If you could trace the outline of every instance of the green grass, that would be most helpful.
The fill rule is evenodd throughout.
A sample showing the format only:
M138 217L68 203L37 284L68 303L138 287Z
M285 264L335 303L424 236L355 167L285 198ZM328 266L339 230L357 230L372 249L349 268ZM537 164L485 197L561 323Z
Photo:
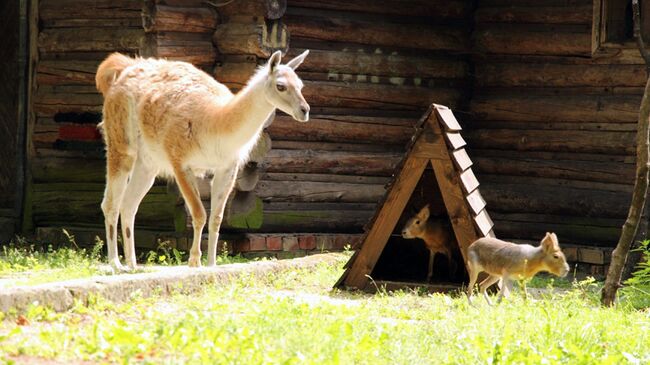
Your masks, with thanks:
M0 288L24 285L35 285L53 282L91 277L97 275L109 275L113 273L106 265L106 261L102 254L104 250L104 242L97 237L91 249L80 248L73 235L64 230L69 242L66 246L58 247L51 245L39 245L31 244L24 239L20 239L0 248ZM149 271L151 266L187 265L188 253L172 247L165 241L161 241L156 250L141 253L138 261L142 265L137 272ZM225 252L217 256L217 264L241 263L251 261L239 255L231 256ZM203 265L207 264L207 255L202 255Z
M55 359L62 362L78 359L107 363L183 364L476 364L484 363L557 364L601 364L650 363L650 311L636 310L624 302L615 308L601 308L598 303L597 284L592 281L581 282L560 293L549 291L547 296L526 301L516 293L500 305L491 307L477 296L476 307L469 306L465 297L457 295L428 295L412 291L368 295L330 290L348 256L342 255L337 265L322 264L312 271L292 270L261 278L243 277L219 286L207 287L200 293L146 299L135 297L128 303L117 305L107 303L98 298L89 307L79 306L67 313L57 314L35 304L25 315L26 325L18 326L16 315L8 315L0 326L0 351L6 362L40 359Z

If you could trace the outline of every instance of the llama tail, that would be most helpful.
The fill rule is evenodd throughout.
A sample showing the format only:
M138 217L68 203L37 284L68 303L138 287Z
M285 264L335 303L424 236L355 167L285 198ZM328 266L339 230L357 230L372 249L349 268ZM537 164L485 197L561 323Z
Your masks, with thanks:
M136 60L117 52L110 55L99 65L95 79L97 88L104 96L107 93L112 85L119 76L122 71L136 62Z

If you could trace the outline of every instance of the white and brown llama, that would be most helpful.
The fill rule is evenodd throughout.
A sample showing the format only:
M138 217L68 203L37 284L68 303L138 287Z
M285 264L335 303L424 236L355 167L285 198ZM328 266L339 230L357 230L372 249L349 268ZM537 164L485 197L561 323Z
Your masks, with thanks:
M133 230L135 216L139 205L157 176L174 177L192 216L193 232L193 243L190 251L189 266L197 267L201 265L201 236L207 218L197 188L196 177L211 171L213 175L211 186L211 213L209 219L208 266L215 265L217 239L227 198L233 188L238 170L259 138L265 122L277 108L301 122L308 122L310 109L301 92L303 84L294 71L306 58L308 50L282 66L279 50L252 77L240 92L233 94L228 88L188 63L154 59L131 58L118 53L112 54L101 63L96 73L96 87L104 95L103 121L100 125L106 143L107 163L106 189L101 206L104 213L109 262L114 269L123 270L117 252L117 223L120 216L126 264L131 268L136 267Z

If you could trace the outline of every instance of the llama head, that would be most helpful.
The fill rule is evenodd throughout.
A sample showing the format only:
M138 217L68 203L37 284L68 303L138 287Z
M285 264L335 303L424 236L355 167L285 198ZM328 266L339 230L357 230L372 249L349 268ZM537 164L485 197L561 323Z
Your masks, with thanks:
M310 51L307 50L284 65L280 64L281 58L281 52L277 51L270 57L266 68L268 75L265 86L265 94L268 100L273 106L290 115L296 120L301 122L305 122L309 120L309 113L310 107L304 98L301 91L303 86L303 83L294 71L304 60Z

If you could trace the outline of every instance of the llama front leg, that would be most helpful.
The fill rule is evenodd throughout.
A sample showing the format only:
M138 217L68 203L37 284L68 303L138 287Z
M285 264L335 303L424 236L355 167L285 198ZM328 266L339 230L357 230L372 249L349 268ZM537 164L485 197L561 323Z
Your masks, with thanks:
M196 183L196 178L189 169L175 168L174 171L177 183L192 217L193 233L193 242L190 251L190 257L188 263L189 267L201 267L201 240L202 232L206 219L206 213L201 201L199 192Z
M237 174L238 166L234 165L227 169L215 171L211 184L211 212L209 220L208 258L208 266L214 266L216 263L216 253L220 226L222 222L227 199L233 189Z

